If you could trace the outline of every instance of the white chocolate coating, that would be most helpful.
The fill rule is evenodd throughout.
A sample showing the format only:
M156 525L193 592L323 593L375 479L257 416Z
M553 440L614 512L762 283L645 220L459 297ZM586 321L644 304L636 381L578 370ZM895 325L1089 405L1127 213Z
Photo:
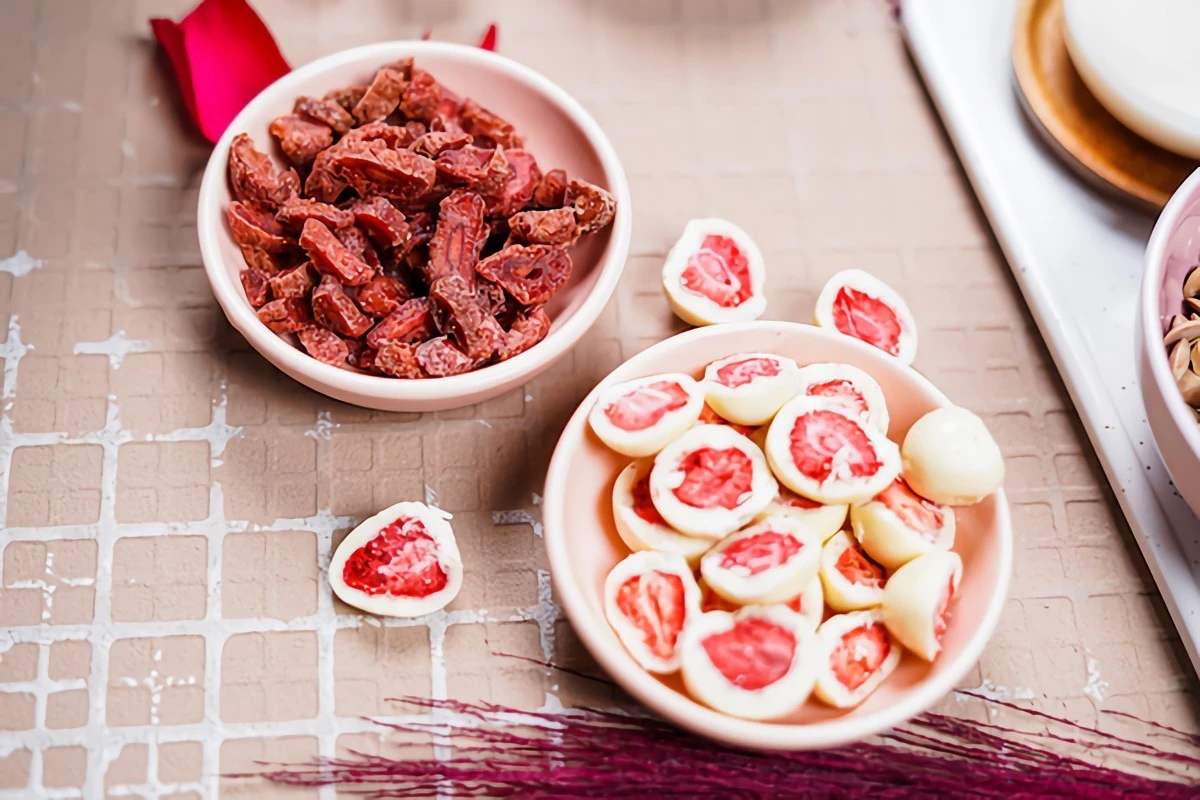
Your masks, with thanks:
M860 704L894 671L901 659L902 651L900 645L884 626L882 613L877 608L832 616L818 627L818 637L827 656L823 667L819 670L814 692L821 701L836 708L850 708ZM888 651L879 666L855 689L848 688L839 678L834 668L834 660L846 634L860 627L878 625L887 641ZM855 653L852 657L863 658L867 653Z
M773 515L781 515L793 519L820 537L821 542L826 541L840 530L845 523L850 506L846 504L816 504L815 508L807 505L815 502L798 496L785 487L780 485L779 494L756 519L761 519Z
M825 602L832 609L839 612L845 612L875 607L883 602L885 579L881 576L878 586L866 581L852 581L838 569L838 561L846 550L853 549L865 560L865 554L850 535L843 531L836 534L825 543L821 555L819 574L823 584Z
M787 716L803 705L811 693L822 656L818 639L809 622L785 606L747 606L732 614L724 611L706 612L686 629L680 644L684 684L693 698L720 712L745 719L764 720ZM758 618L782 627L795 638L795 646L791 662L783 676L762 688L751 690L744 689L731 682L712 661L703 645L705 639L733 628L739 620Z
M955 552L931 551L907 563L891 575L884 590L882 610L884 620L889 630L905 647L924 660L931 662L941 650L941 643L936 627L939 608L946 599L947 589L952 586L951 595L956 594L962 570L961 558Z
M934 410L919 419L908 431L901 447L903 477L916 493L936 503L944 505L970 505L978 502L998 489L1004 481L1005 465L1000 449L981 419L970 411L956 406L946 406Z
M866 553L874 560L889 570L894 570L916 557L931 550L948 550L953 546L955 533L955 516L952 507L936 505L914 495L898 477L895 482L870 501L850 508L850 519L855 536Z
M628 652L647 671L659 674L671 674L679 669L683 632L700 616L700 592L691 570L681 555L651 551L640 551L630 555L613 567L605 581L605 611L607 619ZM656 654L647 646L644 633L623 613L618 604L617 597L622 586L633 577L646 575L655 572L678 576L683 586L684 621L682 630L671 655L665 658Z
M798 390L800 369L792 359L767 353L742 353L712 362L706 367L701 386L709 404L718 415L731 422L747 426L763 425L770 421L782 405L793 397ZM722 381L721 369L754 359L772 361L778 371L776 375L756 375L740 385L732 386Z
M613 489L613 512L617 531L627 546L633 551L652 550L682 555L691 568L697 567L701 557L711 546L711 541L685 535L666 525L648 521L639 516L634 507L633 487L640 480L648 476L653 464L653 459L645 458L630 463L618 476Z
M842 504L866 501L889 485L901 469L898 447L875 427L843 413L843 406L824 398L799 396L785 404L771 423L766 442L766 455L772 470L779 481L796 493L823 504ZM852 474L852 464L860 455L847 444L831 456L831 467L828 475L821 479L805 474L794 460L791 448L793 430L801 416L827 421L833 419L833 414L845 421L837 423L839 428L860 430L879 465L874 473L859 475ZM833 440L828 435L817 439L821 445Z
M711 589L726 600L739 605L781 603L799 595L818 573L822 540L805 526L788 517L768 517L724 538L703 556L700 562L700 572ZM779 549L758 547L754 552L743 551L739 563L725 564L732 547L735 551L746 547L758 537L775 533L790 540L789 545L799 548L782 562L774 562L772 557L784 555Z
M917 353L917 328L912 314L903 298L888 285L869 273L856 269L849 269L837 273L828 280L818 297L815 309L815 322L820 327L850 335L854 334L839 330L835 322L834 309L835 301L841 289L847 288L860 292L885 304L892 310L900 327L897 352L891 354L907 365L911 365Z
M815 631L822 621L825 608L823 586L819 576L814 576L801 593L790 599L777 603L770 603L765 605L782 605L789 608L810 624L811 628ZM735 612L743 606L718 595L701 576L697 581L701 592L701 610L706 612L712 610ZM763 605L751 603L746 605Z
M745 525L766 507L776 495L778 486L761 451L747 438L728 426L720 425L699 425L692 428L666 447L656 456L650 479L651 498L660 515L676 530L691 536L717 540ZM737 449L748 459L751 471L749 488L732 508L717 505L698 507L685 503L675 493L689 477L680 467L682 462L694 452L702 449Z
M798 395L825 397L841 406L847 414L874 425L880 431L886 435L891 421L881 387L867 372L851 365L831 362L810 364L800 369ZM856 393L866 405L865 414L854 397L823 394L820 387L834 381L849 384L849 391Z
M463 577L463 564L449 520L452 516L445 511L417 502L401 502L384 509L358 525L340 543L329 564L328 575L331 588L336 596L344 602L371 614L396 617L417 617L440 610L453 600L461 588ZM414 597L385 594L369 594L347 584L343 576L346 563L353 553L373 539L385 528L401 518L411 518L420 521L424 533L433 540L438 563L446 576L447 584L443 589L423 597Z
M610 387L599 396L588 418L591 428L606 446L624 455L638 457L653 455L679 436L696 422L703 408L704 396L699 384L689 376L681 373L667 373L640 378ZM665 413L658 421L647 427L636 430L627 430L615 424L609 417L606 410L631 393L662 381L678 384L686 394L686 401L683 406Z
M710 218L689 220L679 239L669 252L662 268L663 288L672 311L681 319L689 324L699 326L726 322L747 321L759 318L765 309L766 301L764 287L766 274L764 258L757 245L743 229L733 223L720 219ZM692 255L697 252L708 234L729 238L746 257L751 293L750 297L738 305L727 307L720 305L707 296L690 290L682 285L682 276Z

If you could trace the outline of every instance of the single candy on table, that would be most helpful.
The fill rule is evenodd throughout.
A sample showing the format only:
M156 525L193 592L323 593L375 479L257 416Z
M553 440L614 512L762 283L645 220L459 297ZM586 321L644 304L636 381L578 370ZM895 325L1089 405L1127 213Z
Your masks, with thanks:
M671 674L680 668L679 638L681 634L699 615L699 590L691 570L681 555L648 551L635 552L617 564L610 572L605 582L605 612L610 624L631 656L647 671L660 674Z
M856 338L888 353L907 365L912 363L917 353L917 327L908 306L898 293L882 281L862 270L852 269L837 273L826 283L818 297L815 312L816 325Z
M332 590L343 602L372 614L400 617L414 617L439 611L455 598L462 585L463 566L447 513L418 502L401 502L381 511L353 529L337 548L331 560L328 573Z
M812 691L821 657L821 646L809 622L784 605L742 607L736 612L712 611L703 614L684 630L680 645L683 681L690 694L697 700L720 712L736 717L755 720L777 719L791 714L805 703Z
M900 662L902 649L885 625L882 613L877 608L832 616L820 625L816 632L827 657L819 669L814 693L823 702L836 708L849 708L859 705L893 672Z
M910 487L919 495L941 505L970 505L980 501L1000 488L1004 479L1005 467L1002 453L982 420L967 409L955 406L946 406L931 411L914 423L905 436L900 451L903 461L903 476Z
M665 294L674 313L687 323L698 326L724 322L746 321L758 318L766 308L764 285L766 276L764 259L757 246L746 232L733 223L719 219L697 219L689 222L680 238L669 252L663 265L662 280Z
M957 591L962 572L962 560L955 552L931 551L914 559L898 569L891 575L883 592L882 607L883 618L890 632L909 650L926 661L933 661L941 649L941 640L948 626L949 607Z

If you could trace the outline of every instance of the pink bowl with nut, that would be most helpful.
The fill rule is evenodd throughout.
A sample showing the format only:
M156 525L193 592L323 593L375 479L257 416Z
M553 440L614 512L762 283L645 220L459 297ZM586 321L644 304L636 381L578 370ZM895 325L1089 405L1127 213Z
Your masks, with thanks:
M335 399L366 407L392 411L427 411L454 408L484 401L528 382L572 348L598 317L614 291L628 255L632 219L628 185L616 153L597 123L573 98L545 77L514 61L477 48L440 42L402 41L371 45L333 54L296 69L264 90L238 115L212 151L199 194L198 229L202 257L214 294L231 324L271 363L304 385ZM606 189L616 200L616 214L610 227L583 239L570 250L573 263L571 278L545 306L553 324L543 341L509 359L465 374L423 379L403 379L364 373L321 363L266 327L246 298L239 276L245 262L229 231L225 213L232 199L227 173L231 141L238 133L247 132L264 152L271 152L268 125L276 118L290 113L297 96L319 96L348 85L368 83L378 67L408 56L458 95L470 97L508 120L527 138L525 149L534 155L542 169L562 168L570 175Z
M604 583L611 568L630 553L615 527L612 496L615 479L630 459L607 448L589 427L587 417L600 394L614 384L664 372L702 376L705 364L740 353L770 353L794 359L797 363L838 362L864 369L880 384L891 418L887 437L897 442L924 415L950 401L925 378L893 357L855 339L804 323L759 321L716 325L680 333L639 353L615 370L585 399L565 427L550 463L544 493L544 536L556 591L574 629L597 662L632 696L682 728L735 746L768 750L805 750L835 747L885 731L930 708L957 685L974 666L996 626L1006 600L1012 565L1012 528L1003 488L973 506L956 507L957 529L953 551L962 558L963 570L941 652L931 665L906 652L896 669L860 706L838 710L811 700L791 715L775 721L757 721L728 716L699 703L688 694L678 673L666 676L651 674L639 665L621 643L605 615Z

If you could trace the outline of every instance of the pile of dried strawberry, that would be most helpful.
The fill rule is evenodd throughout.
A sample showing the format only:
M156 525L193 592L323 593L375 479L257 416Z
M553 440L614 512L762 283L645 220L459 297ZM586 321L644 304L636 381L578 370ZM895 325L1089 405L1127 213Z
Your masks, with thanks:
M407 59L379 68L371 84L332 91L323 98L298 97L292 114L272 121L270 133L294 168L279 170L244 132L233 140L228 168L234 199L228 210L229 228L247 263L241 277L247 298L265 324L277 334L294 334L307 353L325 363L403 378L441 377L465 372L524 352L545 337L551 323L542 305L568 280L573 265L567 249L582 235L600 230L612 222L616 201L607 191L555 169L543 174L511 124L469 99L461 99Z

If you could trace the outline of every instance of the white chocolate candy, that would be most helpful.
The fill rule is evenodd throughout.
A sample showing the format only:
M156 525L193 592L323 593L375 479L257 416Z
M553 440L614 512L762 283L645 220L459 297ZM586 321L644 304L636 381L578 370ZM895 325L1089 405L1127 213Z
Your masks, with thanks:
M617 531L627 546L633 551L652 550L681 555L693 569L699 562L700 558L711 546L711 541L682 534L666 524L650 499L649 476L654 459L646 458L632 462L619 474L613 489L613 512Z
M767 605L783 605L800 615L815 630L821 622L824 612L824 597L822 584L819 576L811 579L803 591L799 594L781 603L773 603ZM729 601L713 591L702 576L698 581L701 594L701 610L705 612L717 610L721 611L736 612L743 605Z
M766 454L772 470L779 481L798 494L821 503L842 504L868 500L892 482L900 468L900 457L896 445L874 426L845 414L841 405L826 398L799 396L782 407L772 422L767 436Z
M849 708L859 705L892 673L900 661L903 650L884 625L882 613L877 609L852 612L831 617L818 627L818 636L827 656L819 672L814 691L820 700L836 708Z
M890 420L883 392L878 383L866 372L849 364L833 363L817 363L800 368L798 394L813 397L822 397L838 404L844 412L864 422L869 422L886 435Z
M608 447L627 456L638 457L653 455L679 436L696 422L704 405L703 393L695 380L681 373L668 373L644 377L610 387L599 396L588 418L593 431Z
M647 671L660 674L670 674L680 669L681 633L699 617L700 593L692 572L681 555L641 550L625 558L610 571L605 583L605 610L608 621L631 656Z
M822 540L805 526L788 517L768 517L724 538L703 556L700 563L700 571L708 586L720 596L737 605L782 603L798 596L818 573Z
M924 660L932 662L941 649L941 640L948 623L948 608L957 590L962 570L961 558L955 552L931 551L912 560L894 572L888 580L883 596L882 607L883 618L889 630L905 647Z
M692 428L666 447L656 456L650 477L651 497L655 507L670 526L687 535L716 540L743 526L766 507L777 494L777 484L761 451L747 438L726 425L700 425Z
M771 420L780 407L797 393L799 369L792 359L767 353L743 353L712 362L706 368L701 385L709 405L723 418L733 423L748 426L764 425Z
M818 298L815 311L815 321L818 326L856 338L894 356L907 365L913 363L917 349L917 328L911 313L903 299L887 284L862 270L850 269L835 274L824 286Z
M869 608L880 605L883 600L886 577L883 568L869 559L852 537L843 531L836 534L827 541L822 549L819 574L823 584L825 603L836 611L843 612Z
M809 622L785 606L747 606L734 613L714 611L703 614L684 631L680 644L683 681L692 697L718 711L732 716L755 720L774 719L789 715L801 706L811 693L822 654L816 635Z
M936 503L944 505L970 505L978 502L998 489L1004 481L1005 466L1001 451L982 420L970 411L956 406L946 406L931 411L914 423L905 436L901 449L904 478L916 493Z
M841 529L846 519L850 507L845 504L822 504L796 494L781 484L776 499L759 515L758 520L770 515L780 515L792 518L819 536L822 542L827 540Z
M746 232L733 223L719 219L696 219L688 222L680 238L669 252L663 265L662 278L665 294L674 313L687 323L698 326L718 323L754 320L765 311L766 299L763 292L765 280L765 262L759 249Z
M850 517L854 533L865 552L873 559L888 570L894 570L916 557L932 550L948 550L953 546L955 533L955 516L952 507L932 503L913 492L900 477L869 502L850 508Z
M372 614L397 617L416 617L440 610L453 600L461 588L464 567L449 522L450 514L418 502L401 502L386 508L355 527L339 545L330 562L328 576L333 593L345 603Z

